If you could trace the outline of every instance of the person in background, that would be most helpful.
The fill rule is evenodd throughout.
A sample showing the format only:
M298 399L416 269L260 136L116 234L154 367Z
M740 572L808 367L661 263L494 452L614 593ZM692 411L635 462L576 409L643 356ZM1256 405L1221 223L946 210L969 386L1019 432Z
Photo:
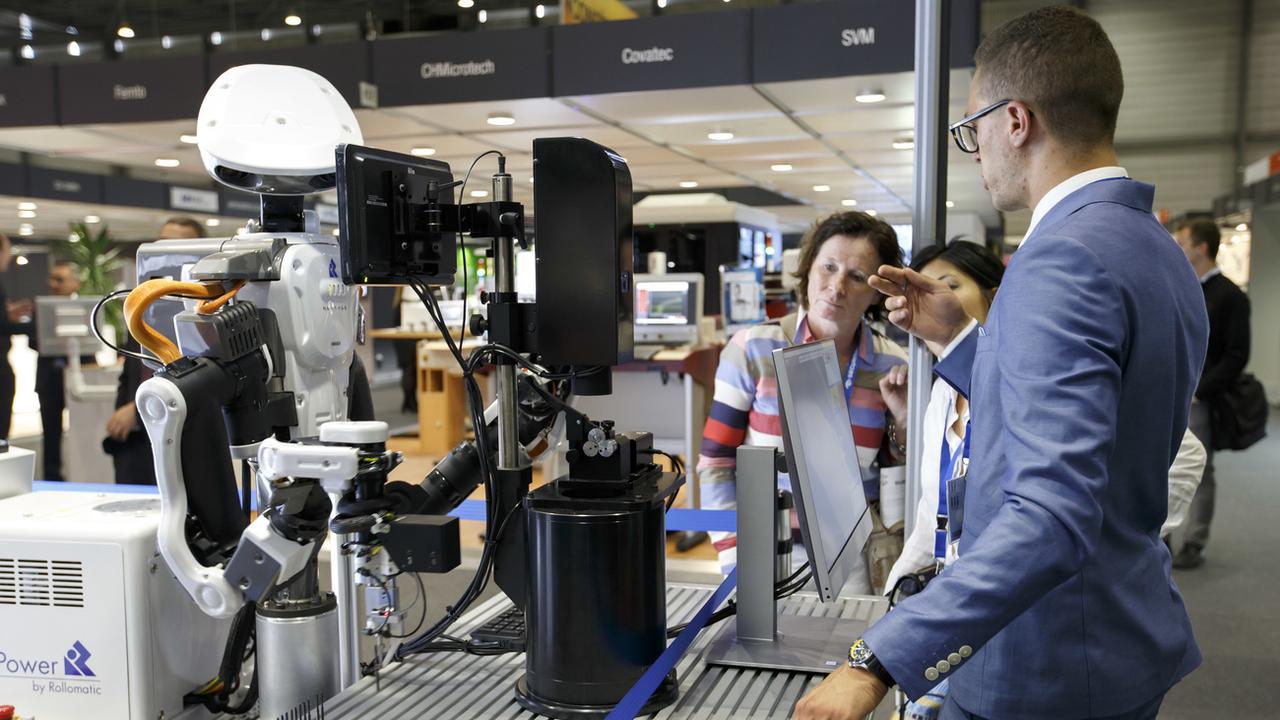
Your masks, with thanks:
M65 370L67 363L66 357L60 356L39 355L36 364L35 391L38 395L42 428L42 479L49 481L64 481L61 470L61 452L63 428L63 414L66 407ZM50 269L47 282L49 293L56 296L69 297L75 295L80 289L81 281L74 267L70 263L58 262Z
M149 439L137 413L135 398L139 385L152 376L152 371L136 358L126 355L119 381L115 405L116 409L106 426L107 437L103 446L112 455L116 484L152 485L156 484L153 459ZM176 217L170 219L162 226L158 239L191 239L205 237L204 226L190 217ZM129 337L124 349L139 351L139 346Z
M1250 303L1247 295L1221 272L1216 262L1220 243L1220 232L1215 222L1207 218L1181 222L1175 232L1175 238L1192 265L1202 287L1209 320L1209 344L1204 366L1191 408L1190 427L1204 445L1208 454L1204 472L1188 514L1184 545L1174 559L1174 568L1193 569L1203 564L1203 551L1207 544L1215 505L1216 481L1212 459L1212 409L1215 403L1239 378L1248 362L1250 351Z
M32 329L31 317L33 310L33 303L28 299L13 301L9 300L4 288L0 285L0 309L4 310L0 318L0 429L3 433L3 438L8 440L12 417L12 412L16 391L15 375L8 359L8 353L11 347L11 337L16 334L30 334ZM0 274L8 271L12 259L12 245L7 235L0 233Z
M800 312L737 332L722 350L716 375L713 405L706 422L698 465L704 507L718 509L736 508L736 450L742 444L782 448L776 380L772 352L776 349L830 338L834 340L844 380L850 422L869 503L879 499L879 461L890 456L886 404L879 391L880 378L893 367L906 361L902 349L871 330L867 320L882 316L883 301L867 281L880 265L901 266L901 254L893 228L883 221L861 212L844 212L818 221L802 244L798 270ZM736 564L736 536L728 533L711 533L725 573ZM866 565L853 572L847 591L869 594L874 583ZM789 489L789 478L780 475L779 488ZM890 557L881 574L887 572Z

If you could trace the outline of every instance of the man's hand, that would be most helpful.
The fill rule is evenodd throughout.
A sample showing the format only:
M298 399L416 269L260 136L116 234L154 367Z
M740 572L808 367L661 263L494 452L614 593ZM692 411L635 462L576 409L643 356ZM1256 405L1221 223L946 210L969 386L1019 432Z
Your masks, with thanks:
M851 668L842 663L841 668L831 673L820 685L809 692L798 702L793 716L794 720L861 720L875 709L889 690L879 679L866 670Z
M900 433L906 428L907 414L908 384L908 366L903 364L894 366L882 376L879 382L879 387L887 408L892 415ZM904 437L900 434L899 439Z
M899 268L882 264L877 274L870 277L868 281L871 286L889 297L886 303L890 321L899 327L923 340L946 346L971 322L955 293L943 282L929 278L908 268Z
M106 431L109 437L122 442L126 440L129 433L138 426L138 418L135 402L129 402L117 409L108 421Z
M9 321L13 323L21 322L30 317L33 311L33 304L31 300L26 299L21 300L7 301L6 311Z

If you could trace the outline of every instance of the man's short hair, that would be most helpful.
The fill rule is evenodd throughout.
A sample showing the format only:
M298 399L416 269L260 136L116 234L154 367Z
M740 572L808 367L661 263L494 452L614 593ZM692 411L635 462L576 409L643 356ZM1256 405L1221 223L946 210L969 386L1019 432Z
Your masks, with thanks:
M1112 43L1099 23L1079 10L1064 5L1034 10L1005 23L985 38L975 53L975 62L981 87L990 102L1009 99L1025 102L1045 124L1051 136L1071 149L1083 149L1113 142L1124 86L1120 62Z
M1221 232L1216 222L1208 218L1198 218L1194 219L1185 219L1177 224L1175 232L1180 232L1184 230L1188 232L1193 246L1205 244L1208 257L1215 260L1219 250L1221 238Z
M167 225L172 224L187 228L195 234L195 237L202 238L206 237L205 227L198 221L193 218L185 216L175 216L166 220L164 224Z

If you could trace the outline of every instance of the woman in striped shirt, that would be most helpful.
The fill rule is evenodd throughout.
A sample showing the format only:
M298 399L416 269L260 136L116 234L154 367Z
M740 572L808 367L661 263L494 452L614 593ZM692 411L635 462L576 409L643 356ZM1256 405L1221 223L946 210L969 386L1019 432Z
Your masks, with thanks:
M896 455L889 461L886 406L879 389L880 378L893 366L906 362L902 348L872 330L867 320L882 317L884 300L866 281L883 264L902 266L901 253L894 230L887 223L860 211L835 214L817 223L802 244L797 280L801 311L736 333L722 351L715 381L714 401L705 427L698 466L704 507L722 509L736 507L735 450L742 444L782 448L777 392L772 353L777 348L832 338L845 373L851 430L861 466L867 501L878 501L880 461L899 463ZM711 534L724 571L736 564L736 536L725 533ZM873 585L865 567L852 575L847 591L870 594ZM790 489L789 477L779 476L779 488ZM895 558L879 562L885 574Z

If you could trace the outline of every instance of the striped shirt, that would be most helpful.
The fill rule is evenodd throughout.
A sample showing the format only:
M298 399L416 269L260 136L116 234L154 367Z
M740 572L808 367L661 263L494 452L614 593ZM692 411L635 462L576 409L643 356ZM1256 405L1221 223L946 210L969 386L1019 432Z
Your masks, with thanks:
M721 352L715 383L714 400L704 430L697 471L701 487L703 508L728 509L736 507L736 449L743 444L783 449L777 387L772 351L792 345L795 339L801 344L814 341L803 312L780 320L750 327L735 334ZM901 347L877 333L867 331L865 322L859 332L858 367L849 403L849 419L868 500L878 499L880 474L874 463L885 439L886 407L879 390L879 380L890 368L907 360ZM712 538L725 566L735 564L736 536L714 533ZM779 489L790 489L789 476L780 473ZM788 337L784 327L795 327L797 337Z

